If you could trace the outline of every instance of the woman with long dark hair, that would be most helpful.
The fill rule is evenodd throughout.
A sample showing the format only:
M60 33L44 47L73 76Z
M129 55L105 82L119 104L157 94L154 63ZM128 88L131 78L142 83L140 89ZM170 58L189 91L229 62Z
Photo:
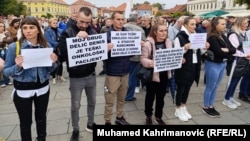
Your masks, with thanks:
M49 100L50 88L49 82L50 74L56 66L57 57L55 53L51 53L50 57L52 61L52 66L44 67L34 67L26 69L23 68L24 56L16 54L16 50L18 50L18 46L20 47L20 51L27 49L48 48L49 46L47 42L44 37L38 22L35 17L27 17L23 19L20 26L22 35L20 39L17 44L13 43L9 45L8 50L6 57L5 64L3 72L6 76L10 76L14 78L13 100L19 117L20 123L21 141L32 141L31 131L32 119L32 108L34 102L35 120L36 121L37 139L39 141L46 141L46 116L48 104Z

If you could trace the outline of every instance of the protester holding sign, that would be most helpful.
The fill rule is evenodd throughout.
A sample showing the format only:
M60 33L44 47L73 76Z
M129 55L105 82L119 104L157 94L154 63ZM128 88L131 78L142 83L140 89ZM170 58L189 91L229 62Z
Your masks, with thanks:
M236 48L236 54L234 54L235 62L235 67L233 67L232 66L230 75L231 81L229 82L229 86L226 92L223 104L232 109L234 109L241 105L241 103L240 103L233 98L234 97L234 93L238 83L241 79L242 77L249 75L249 61L247 58L250 54L246 52L245 48L244 43L249 41L250 37L247 36L246 31L248 27L248 18L246 17L237 17L233 26L232 27L231 32L228 33L228 38L233 47ZM240 92L239 95L239 99L245 102L250 103L250 100L245 93ZM241 81L240 87L243 87L247 83L246 79L242 79L244 81ZM243 89L247 89L245 88L240 88Z
M183 25L180 32L177 34L174 43L174 47L182 47L186 50L185 51L183 58L183 63L181 68L175 70L175 78L177 86L176 101L175 99L176 105L175 116L179 118L182 121L187 121L193 117L189 114L189 113L186 107L186 105L189 94L190 89L194 81L198 84L200 75L201 63L201 53L200 49L191 49L191 44L189 39L189 35L195 33L196 24L196 20L194 18L190 17L186 17L184 20Z
M219 117L220 113L214 108L215 101L217 94L217 89L219 86L224 76L226 66L227 62L226 62L229 57L234 53L235 53L235 49L230 49L230 44L227 38L223 33L225 32L226 28L226 22L224 18L222 17L215 17L211 22L211 30L208 35L208 39L207 40L210 45L209 51L213 52L214 56L214 59L209 59L208 57L205 61L206 86L203 94L204 100L204 106L202 110L202 111L210 117Z
M166 86L168 82L168 80L171 76L171 72L166 71L162 71L160 72L155 72L153 73L153 77L151 82L146 83L146 87L145 106L145 110L144 110L146 117L146 125L151 125L153 124L152 120L153 110L154 100L155 102L155 115L154 113L156 123L160 125L166 125L166 124L162 119L163 110L164 104L164 98L166 94ZM142 49L142 54L140 58L140 61L144 67L149 68L154 68L154 63L155 51L158 50L166 48L172 48L172 44L170 39L168 38L167 37L167 29L166 25L162 24L156 24L151 27L151 30L148 36L143 48ZM151 56L151 52L153 52L153 56Z
M105 108L104 115L105 125L111 125L112 114L113 112L113 107L116 102L116 118L115 123L119 125L129 125L129 123L125 120L123 110L125 101L124 100L127 93L128 85L128 77L130 62L129 58L131 57L129 56L119 56L111 57L111 50L108 54L108 58L106 61L107 68L106 69L106 75L104 84L105 96ZM124 17L123 13L119 11L114 11L111 17L112 21L112 25L107 33L107 36L108 46L110 50L114 47L114 43L111 42L112 36L111 37L111 32L118 31L122 32L127 31L127 29L123 27L124 21Z
M46 118L48 103L49 102L50 88L49 82L50 74L55 68L58 65L55 63L57 60L57 55L54 53L52 53L52 47L51 49L51 53L49 57L50 66L35 67L24 69L24 64L25 56L21 55L18 55L18 50L24 51L25 50L32 50L43 49L48 48L48 43L44 37L39 24L36 18L29 16L22 20L21 25L21 31L22 35L19 41L11 44L8 47L8 51L6 57L5 64L3 72L6 76L12 76L14 80L14 89L12 95L14 95L13 99L20 121L21 141L32 141L31 124L32 126L32 107L34 106L37 136L37 141L45 141L47 133L46 132ZM37 61L36 59L31 61Z
M96 73L95 75L96 62L85 64L70 67L69 64L71 58L69 58L69 49L67 46L66 38L75 37L81 37L80 39L84 40L89 36L87 35L97 34L95 30L90 27L90 25L92 17L92 10L87 7L81 7L77 16L76 23L76 25L73 25L66 29L64 31L61 35L59 42L59 46L61 51L62 56L66 59L67 65L67 70L69 74L69 78L70 80L69 84L69 88L71 95L71 116L72 120L73 132L71 137L71 141L78 141L79 137L79 111L81 104L81 97L83 89L85 89L85 91L87 98L87 115L88 117L86 130L92 133L94 121L94 116L96 101Z

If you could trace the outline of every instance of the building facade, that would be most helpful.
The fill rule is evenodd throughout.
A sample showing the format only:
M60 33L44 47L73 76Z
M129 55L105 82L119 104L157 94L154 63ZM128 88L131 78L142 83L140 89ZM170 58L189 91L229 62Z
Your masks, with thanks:
M70 11L70 5L69 5L62 0L17 0L22 2L27 8L27 15L33 16L36 17L41 17L43 15L47 15L47 12L55 17L66 16L70 16L71 12Z
M247 9L247 4L240 5L235 3L235 0L188 0L187 5L187 10L188 12L195 13L197 15L203 14L204 13L211 12L215 10L221 9L231 13L235 13L250 12Z

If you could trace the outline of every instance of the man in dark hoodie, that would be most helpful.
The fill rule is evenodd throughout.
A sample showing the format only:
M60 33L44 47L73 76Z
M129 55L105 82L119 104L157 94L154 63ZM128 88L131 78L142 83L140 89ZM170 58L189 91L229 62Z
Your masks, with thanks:
M79 9L79 12L77 16L76 22L75 26L74 24L69 27L62 33L59 41L59 45L61 53L61 55L65 58L67 65L67 70L69 74L69 80L70 80L69 84L69 88L71 95L71 116L72 120L73 132L71 137L71 141L78 141L79 137L79 111L81 104L81 100L82 90L85 89L85 91L87 98L87 115L88 117L86 130L90 132L94 131L93 130L94 120L94 114L96 102L96 77L95 72L96 62L82 65L79 66L69 67L69 63L66 38L75 37L80 37L85 38L89 35L97 34L95 30L90 27L91 20L92 18L92 14L91 10L87 7L83 7Z

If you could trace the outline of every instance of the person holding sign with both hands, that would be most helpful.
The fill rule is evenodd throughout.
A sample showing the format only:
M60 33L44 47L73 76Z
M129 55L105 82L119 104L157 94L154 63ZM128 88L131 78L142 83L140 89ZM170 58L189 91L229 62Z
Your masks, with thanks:
M75 37L87 38L90 35L98 34L95 30L90 27L90 25L92 18L92 10L87 7L81 7L78 12L76 20L76 24L71 26L63 31L63 32L60 37L58 45L61 51L61 55L66 59L67 66L67 70L69 74L69 88L71 95L71 114L73 130L72 135L70 140L73 141L78 141L79 139L79 111L81 104L81 102L82 92L84 88L87 98L87 115L88 117L86 130L89 132L93 131L94 120L94 116L96 101L96 76L95 72L96 62L69 67L69 61L68 57L69 55L67 49L67 45L66 38Z
M163 112L164 102L164 98L166 94L166 86L170 77L171 77L171 72L169 71L163 71L159 72L154 72L153 75L152 81L146 83L145 109L144 111L146 116L146 125L152 125L153 123L152 117L153 113L153 108L154 100L156 100L155 107L155 122L159 125L166 125L162 118ZM142 49L142 53L140 59L140 61L144 67L149 68L154 68L154 63L155 51L159 49L172 48L172 44L170 39L167 36L167 29L166 25L162 24L156 24L151 27L151 30L147 38L147 40L144 44L144 46ZM153 54L152 56L150 55Z
M179 118L179 120L183 121L187 121L192 118L191 114L188 111L186 105L189 94L189 92L194 81L198 84L200 75L201 63L201 50L199 49L193 49L191 48L192 44L190 42L189 38L190 34L195 34L196 22L195 18L189 17L185 17L184 22L180 32L177 34L174 43L174 47L183 47L185 51L183 57L183 63L181 68L175 70L175 78L177 86L176 101L175 99L176 105L175 116ZM208 48L210 44L206 43L205 47Z
M23 19L20 26L22 35L18 43L15 42L9 45L8 50L6 57L5 64L3 72L6 76L11 76L14 80L14 89L12 94L14 95L13 99L20 121L21 141L32 141L31 127L32 123L32 111L33 103L34 101L35 112L35 116L37 135L37 141L46 141L46 117L50 91L50 87L49 83L50 73L56 68L57 64L57 55L51 52L50 58L52 61L51 66L47 66L39 67L35 66L30 68L25 69L24 64L25 56L20 55L16 55L16 48L18 48L22 51L32 50L34 51L39 48L48 48L49 46L43 35L43 33L36 18L34 17L27 17ZM36 61L35 59L31 61Z

